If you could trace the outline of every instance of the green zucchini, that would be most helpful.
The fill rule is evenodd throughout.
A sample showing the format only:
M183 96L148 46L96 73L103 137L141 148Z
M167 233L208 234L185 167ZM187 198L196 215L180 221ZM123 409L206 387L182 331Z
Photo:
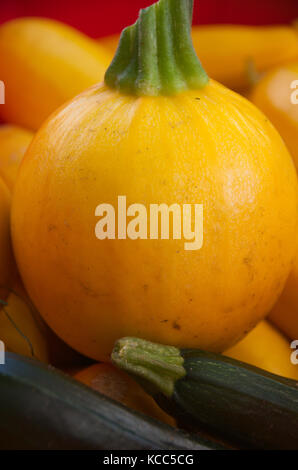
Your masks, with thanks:
M159 345L136 338L123 338L116 343L112 356L113 363L131 374L155 399L162 408L177 419L178 423L189 429L204 429L244 449L298 449L298 383L293 380L280 377L257 368L223 356L197 350L180 350L171 346Z
M48 449L61 450L83 449L88 450L133 450L146 449L185 450L222 448L215 443L196 436L192 438L183 432L135 412L94 391L63 374L34 360L26 358L10 353L6 353L6 365L0 365L0 450L44 450Z

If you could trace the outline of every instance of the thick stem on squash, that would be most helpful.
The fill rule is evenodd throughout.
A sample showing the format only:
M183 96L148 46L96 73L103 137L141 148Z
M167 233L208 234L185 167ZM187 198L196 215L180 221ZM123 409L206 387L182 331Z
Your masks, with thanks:
M125 29L122 33L116 54L105 76L105 81L108 86L119 90L124 93L142 96L172 95L188 89L201 89L207 84L209 79L198 58L193 47L191 36L191 30L193 7L193 0L158 0L160 1L145 9L140 11L139 18L135 24Z
M152 386L158 391L169 397L173 394L175 382L184 377L186 372L183 366L184 360L177 348L170 346L161 345L153 343L137 338L131 338L127 337L121 339L116 342L112 355L112 360L115 365Z

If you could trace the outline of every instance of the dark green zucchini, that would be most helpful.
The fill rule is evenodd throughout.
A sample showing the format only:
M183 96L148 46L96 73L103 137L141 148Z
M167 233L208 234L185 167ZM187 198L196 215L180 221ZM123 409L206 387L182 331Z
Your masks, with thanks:
M176 418L179 423L188 429L205 429L223 439L227 439L241 448L268 449L298 449L298 383L293 380L280 377L257 368L223 356L196 350L180 350L174 347L159 345L135 338L123 338L116 343L112 356L114 363L134 376L155 399L159 405Z
M195 436L192 438L185 433L137 413L105 397L63 374L36 361L10 353L6 353L6 365L0 365L0 449L10 450L12 449L41 450L49 449L120 450L159 449L172 450L176 449L183 450L219 448L216 444Z

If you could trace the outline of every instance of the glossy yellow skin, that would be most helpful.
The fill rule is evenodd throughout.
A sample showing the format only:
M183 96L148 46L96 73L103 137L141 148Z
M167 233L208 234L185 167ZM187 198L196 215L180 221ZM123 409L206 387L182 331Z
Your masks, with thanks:
M16 126L8 125L2 125L0 128L0 175L3 179L10 190L12 192L17 175L19 166L24 155L32 139L34 134L31 132Z
M298 32L294 28L285 26L260 27L229 25L207 26L193 26L192 31L192 36L195 49L205 69L210 77L230 88L241 91L251 87L250 66L260 73L298 58ZM110 52L115 53L119 39L119 34L99 39L99 43Z
M230 349L224 353L224 355L255 366L281 376L291 378L298 381L298 366L291 363L291 354L293 350L290 347L290 341L277 329L267 321L263 320L245 338Z
M193 40L195 48L207 73L214 79L233 89L240 90L247 88L251 85L249 71L250 63L252 63L255 69L260 73L278 65L283 64L298 58L298 34L295 29L287 26L260 27L223 25L217 26L203 26L193 28Z
M0 106L0 116L7 122L26 127L34 130L38 129L42 122L58 107L85 89L102 79L110 58L106 51L93 41L79 32L68 26L52 20L37 18L19 18L6 23L0 27L0 78L5 84L5 98L6 104Z
M38 132L23 161L15 189L12 214L12 231L16 258L24 281L31 298L46 321L60 337L77 350L97 360L108 360L115 340L124 336L137 336L156 342L185 347L197 347L213 351L223 351L239 340L267 314L284 286L296 248L297 212L297 177L291 158L279 135L264 115L245 99L215 82L211 81L204 89L182 93L172 98L123 96L101 84L88 90L54 115ZM200 251L184 251L184 240L98 240L95 235L96 222L95 209L101 202L116 205L118 195L127 195L127 203L204 204L204 245ZM34 182L34 191L25 190Z
M74 375L75 378L86 385L116 401L117 401L130 408L150 416L160 421L162 421L170 425L175 426L175 422L174 419L161 410L152 397L148 395L136 381L124 372L109 364L102 363L96 364L83 369Z
M268 117L275 126L283 138L290 151L298 170L298 105L291 101L291 96L296 90L290 87L294 81L298 81L298 58L297 62L284 65L269 72L260 80L253 90L250 97L251 101L259 107Z
M81 364L81 359L77 353L72 350L64 343L49 329L31 303L26 292L20 282L12 253L10 239L10 212L11 198L19 167L25 152L33 138L33 133L20 127L9 125L1 125L0 130L0 263L0 297L8 303L6 310L13 321L9 319L0 305L0 339L4 342L7 349L13 352L27 356L33 356L28 340L31 344L36 358L44 362L48 362L59 367L64 365Z

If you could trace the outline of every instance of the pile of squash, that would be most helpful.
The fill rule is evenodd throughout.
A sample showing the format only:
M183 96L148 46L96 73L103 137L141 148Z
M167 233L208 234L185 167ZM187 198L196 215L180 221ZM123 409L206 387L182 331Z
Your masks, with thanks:
M110 357L115 341L122 337L133 336L179 348L196 348L224 355L298 382L298 366L291 359L291 342L298 339L298 187L295 166L298 170L298 93L294 96L298 81L298 33L294 26L251 27L237 26L196 26L192 28L192 39L199 62L187 36L184 1L160 0L154 9L142 10L137 28L127 28L121 35L93 40L68 26L52 20L39 18L20 18L0 25L0 79L5 85L5 104L0 105L0 268L1 305L0 310L0 338L7 350L55 366L91 388L133 409L172 425L177 425L131 377L111 364ZM125 195L130 204L204 204L204 241L201 250L185 251L181 240L107 238L99 241L95 236L96 208L100 203L115 203L119 195ZM161 32L156 41L151 40L154 27ZM168 22L171 15L177 19L174 27Z

